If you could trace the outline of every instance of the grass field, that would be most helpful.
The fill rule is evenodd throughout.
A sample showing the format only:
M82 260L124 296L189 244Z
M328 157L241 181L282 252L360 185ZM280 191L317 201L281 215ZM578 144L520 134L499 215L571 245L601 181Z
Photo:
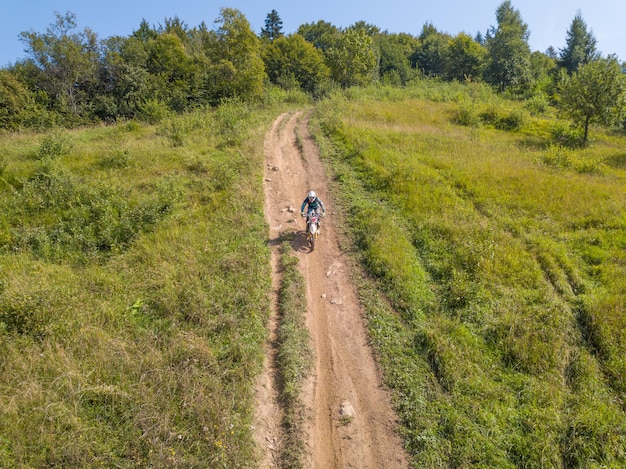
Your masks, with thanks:
M593 128L591 145L583 149L571 146L577 135L547 107L501 100L483 87L421 82L404 90L385 87L349 90L317 104L313 126L332 178L337 218L344 230L342 244L364 267L354 275L368 316L370 335L392 393L413 467L516 467L609 468L626 466L626 171L625 136ZM38 134L0 135L0 467L255 467L256 457L252 435L253 383L262 366L270 303L271 273L267 229L263 215L263 138L275 117L286 110L311 105L298 95L270 99L257 107L231 102L213 110L169 117L154 126L128 122L112 126ZM302 449L297 437L300 420L297 386L309 360L298 297L303 287L289 252L282 252L280 360L284 399L293 405L284 422L289 432L285 458L296 466Z
M256 108L233 102L214 110L169 117L152 127L131 122L110 126L45 134L6 134L1 137L0 212L0 467L253 467L256 454L252 437L253 381L261 369L267 330L271 273L263 208L263 138L277 114L304 101L288 104L289 96Z
M369 274L360 281L373 338L403 422L403 430L415 467L620 467L626 464L626 176L624 137L596 128L592 144L585 149L566 147L559 138L568 127L549 113L531 114L520 103L504 102L482 88L435 84L404 91L377 89L339 95L317 106L318 140L334 176L334 193L342 202L348 242Z

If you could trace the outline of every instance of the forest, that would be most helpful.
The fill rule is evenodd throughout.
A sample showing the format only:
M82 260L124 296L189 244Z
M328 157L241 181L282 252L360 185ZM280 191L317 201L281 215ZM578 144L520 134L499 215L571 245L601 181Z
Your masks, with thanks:
M245 16L237 9L223 8L212 29L204 22L191 28L179 17L168 18L155 27L143 20L129 36L101 38L90 28L79 29L77 15L56 13L56 19L45 32L27 31L20 34L27 57L0 70L0 129L12 130L27 129L43 130L58 126L69 127L131 119L154 123L169 113L179 113L207 106L212 107L231 99L247 102L263 100L263 92L273 85L289 90L300 89L316 99L328 96L333 89L374 84L405 86L412 81L426 78L444 81L481 82L514 99L530 100L538 106L557 105L580 130L582 143L587 141L589 124L597 123L622 126L624 105L623 65L615 55L603 57L597 50L595 37L578 12L566 33L565 47L557 51L552 46L545 52L531 51L528 41L530 33L520 11L507 0L496 9L496 25L472 37L465 33L450 35L430 23L424 24L419 36L403 33L391 33L361 21L343 29L323 20L298 26L296 33L284 35L282 19L276 9L267 14L265 25L257 35Z

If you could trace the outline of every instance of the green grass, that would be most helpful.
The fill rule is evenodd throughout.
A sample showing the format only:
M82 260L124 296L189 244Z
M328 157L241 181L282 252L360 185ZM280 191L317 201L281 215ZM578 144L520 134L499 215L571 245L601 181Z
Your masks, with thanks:
M298 260L293 253L290 240L285 240L280 248L280 263L281 277L278 302L279 318L277 330L277 365L281 380L280 398L285 414L283 424L285 436L281 446L281 468L302 468L305 449L303 435L305 421L304 408L300 395L304 379L308 376L313 364L309 333L305 323L306 303L306 290L303 276L298 269Z
M200 111L164 120L152 126L129 123L51 134L5 134L0 141L4 161L0 190L0 467L254 467L257 451L252 437L253 383L261 369L267 330L271 276L266 226L263 214L263 138L274 117L290 107L281 96L269 96L263 107L253 108L230 102L217 111Z
M408 90L403 98L383 88L348 93L320 103L316 110L317 137L335 178L334 191L342 203L350 242L372 281L363 281L362 289L372 334L402 419L406 441L415 467L619 467L626 464L625 362L626 342L626 264L624 260L626 175L620 162L624 138L596 129L597 138L588 149L564 148L546 128L562 125L548 115L530 117L520 104L503 101L485 94L480 88L429 84ZM467 126L458 123L458 112L470 104L491 111ZM526 115L513 126L498 125L499 116Z

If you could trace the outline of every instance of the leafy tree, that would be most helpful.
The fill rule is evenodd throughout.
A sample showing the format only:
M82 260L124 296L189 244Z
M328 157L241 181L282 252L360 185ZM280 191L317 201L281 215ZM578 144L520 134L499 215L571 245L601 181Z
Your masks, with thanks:
M179 18L176 16L173 18L167 18L164 20L164 24L159 26L158 33L166 33L171 34L177 36L183 44L187 44L189 41L189 29L187 25Z
M155 97L155 81L148 71L148 44L158 38L156 31L149 32L144 28L140 34L133 33L129 38L115 37L107 39L101 70L104 96L98 104L96 111L101 118L109 118L121 116L130 118L136 116L145 102ZM141 23L145 27L148 23Z
M263 56L267 73L271 81L278 84L283 80L294 79L301 88L312 94L320 84L330 76L330 69L325 65L323 54L299 34L280 37L263 49Z
M551 57L547 54L536 51L531 53L530 62L530 72L534 90L537 91L547 93L553 84L553 78L554 72L557 66L555 58Z
M338 47L341 40L342 34L341 30L332 24L322 20L321 20L316 23L307 23L302 25L298 28L297 33L304 37L307 42L309 42L325 53L332 47Z
M254 99L262 93L263 82L267 76L264 69L264 63L261 57L261 45L259 39L252 30L248 21L239 10L230 8L222 8L220 17L216 21L217 29L208 37L207 48L207 56L210 62L204 81L211 102L216 104L223 98L238 97L244 99Z
M0 70L0 128L9 129L17 129L20 123L19 118L20 114L32 101L29 91L25 87L9 70Z
M178 35L170 33L162 33L146 44L147 58L147 70L153 76L152 83L153 97L165 103L173 110L182 111L186 108L190 91L190 87L193 82L194 72L193 62L187 53L184 45Z
M481 78L486 54L486 50L468 35L460 32L457 36L450 40L447 50L447 58L445 70L445 75L447 79L461 81L474 81Z
M392 34L385 32L374 37L377 46L379 58L379 74L382 79L391 81L395 84L402 85L406 84L415 74L409 58L420 42L410 34Z
M425 75L432 76L443 76L445 72L449 42L451 38L450 35L440 32L429 22L423 26L422 31L419 37L419 44L417 48L411 56L411 62L414 68L419 68Z
M55 105L61 110L67 109L75 115L79 115L81 111L81 105L86 105L89 97L87 92L97 78L97 73L99 66L99 43L96 34L86 27L81 33L70 33L77 27L75 14L68 12L64 16L56 12L56 22L50 26L44 34L38 33L33 31L20 33L20 39L26 46L26 53L42 72L43 81L37 84L40 88L45 90L51 97Z
M596 48L596 40L592 32L587 30L587 26L579 11L574 18L567 33L566 42L566 46L560 50L559 61L559 65L565 67L570 74L577 70L580 65L587 63L600 57L600 55Z
M260 37L271 42L283 36L282 27L283 23L280 17L274 8L267 16L265 20L265 28L262 27Z
M549 46L546 50L545 54L550 58L556 60L558 57L557 51L555 50L553 46Z
M529 83L530 48L528 44L529 32L527 24L523 22L519 11L512 6L510 0L506 0L496 9L497 28L491 28L487 35L486 44L488 52L488 62L484 75L485 81L503 91L510 88L517 89Z
M595 122L607 125L615 124L623 118L626 107L626 81L620 65L615 57L611 56L605 59L599 59L580 65L578 71L573 72L563 89L560 104L564 112L578 125L584 129L583 143L588 143L589 125Z
M373 46L373 40L364 29L350 29L349 27L341 37L338 45L332 47L328 50L326 55L332 78L342 87L347 87L366 84L372 81L377 64Z

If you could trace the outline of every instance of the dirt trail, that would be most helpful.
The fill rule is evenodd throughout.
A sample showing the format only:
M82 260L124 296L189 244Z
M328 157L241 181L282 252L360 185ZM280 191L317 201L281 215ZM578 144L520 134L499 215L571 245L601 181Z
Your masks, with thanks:
M333 468L408 468L407 459L396 431L396 417L391 407L389 396L382 387L379 372L368 343L363 315L344 257L338 246L335 224L332 216L333 204L328 192L325 171L307 128L308 119L304 113L282 114L274 123L266 138L265 212L270 228L270 239L276 242L284 232L298 230L292 245L299 259L299 265L307 286L307 302L306 321L310 331L315 358L314 371L303 387L303 400L308 408L305 434L307 453L305 467L318 469ZM261 468L276 467L280 450L282 413L278 398L274 350L270 350L263 375L257 388L256 440L265 454ZM323 221L315 250L311 252L303 236L304 220L299 217L300 204L310 189L315 190L326 206L328 215ZM277 245L273 245L272 255L274 267L274 286L278 286ZM342 409L350 406L355 410L352 419L342 418ZM272 316L270 344L274 343L276 313Z

